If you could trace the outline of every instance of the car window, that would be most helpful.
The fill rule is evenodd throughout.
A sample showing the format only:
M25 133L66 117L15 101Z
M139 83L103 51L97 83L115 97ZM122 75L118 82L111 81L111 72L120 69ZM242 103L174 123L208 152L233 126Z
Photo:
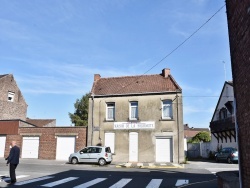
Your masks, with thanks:
M110 147L106 147L105 150L105 152L110 153L111 153L111 151Z
M222 153L226 153L226 149L222 149L221 152Z
M81 150L80 153L87 153L87 149L89 148L85 148Z
M103 148L96 148L96 153L101 153L102 149Z

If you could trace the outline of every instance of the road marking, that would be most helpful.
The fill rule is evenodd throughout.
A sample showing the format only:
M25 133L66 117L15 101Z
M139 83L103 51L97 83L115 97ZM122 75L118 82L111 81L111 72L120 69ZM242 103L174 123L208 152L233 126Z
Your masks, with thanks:
M184 185L189 183L189 180L184 179L186 180L182 179L180 179L179 181L178 179L175 185L175 186L179 186Z
M162 179L152 179L149 184L148 184L146 188L158 188L160 185L162 181Z
M122 188L123 187L133 179L122 179L110 187L108 188Z
M19 182L15 183L15 185L22 185L31 183L44 180L52 178L54 178L54 176L47 176L43 177L32 179Z
M73 187L76 188L86 188L96 184L103 181L107 179L108 178L97 178L93 180L80 185Z
M47 187L53 187L61 184L66 183L73 180L78 179L78 177L71 177L67 178L64 178L64 179L53 182L46 184L40 186Z

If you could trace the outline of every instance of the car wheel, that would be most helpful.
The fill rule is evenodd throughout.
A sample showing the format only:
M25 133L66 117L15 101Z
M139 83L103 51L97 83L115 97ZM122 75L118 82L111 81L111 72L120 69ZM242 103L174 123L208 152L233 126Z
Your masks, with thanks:
M78 159L74 157L73 159L72 157L71 163L73 164L77 164L78 163Z
M100 160L99 158L98 164L101 166L105 165L106 163L105 159L101 158Z
M232 164L232 161L230 157L228 157L227 160L228 163L231 164Z

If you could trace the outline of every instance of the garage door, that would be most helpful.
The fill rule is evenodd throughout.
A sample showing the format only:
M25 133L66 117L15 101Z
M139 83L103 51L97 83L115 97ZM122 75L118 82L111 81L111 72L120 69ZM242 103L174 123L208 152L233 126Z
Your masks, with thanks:
M22 158L38 158L39 144L39 137L23 137L22 152Z
M6 142L6 136L0 136L0 157L4 157L5 146Z
M56 157L57 160L68 160L68 158L70 154L75 152L75 137L64 137L58 136L57 139Z
M171 138L156 138L156 162L172 162L172 143Z
M111 150L111 153L115 153L114 147L115 149L114 145L115 141L115 133L105 133L105 146L109 146Z

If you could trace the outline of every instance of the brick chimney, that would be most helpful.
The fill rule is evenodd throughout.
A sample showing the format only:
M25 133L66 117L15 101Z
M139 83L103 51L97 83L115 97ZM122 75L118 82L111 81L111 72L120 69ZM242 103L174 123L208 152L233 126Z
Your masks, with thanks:
M94 81L96 81L100 79L101 78L100 74L94 74Z
M166 68L162 70L162 76L166 78L170 75L170 69L168 68Z

